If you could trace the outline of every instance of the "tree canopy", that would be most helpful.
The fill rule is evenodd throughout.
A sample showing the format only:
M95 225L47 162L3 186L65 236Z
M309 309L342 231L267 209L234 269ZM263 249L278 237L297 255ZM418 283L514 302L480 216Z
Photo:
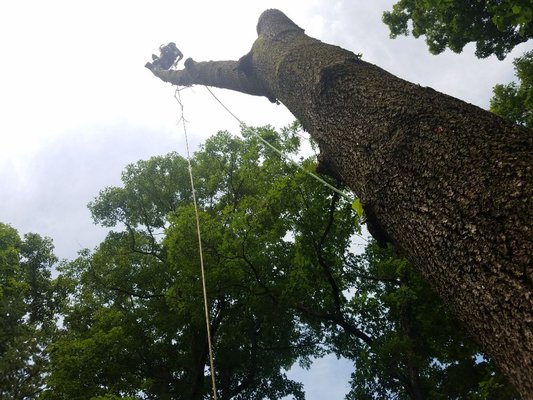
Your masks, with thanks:
M51 279L51 270L57 260L53 253L53 245L50 238L44 238L36 234L26 234L22 239L16 230L7 224L0 223L0 397L4 399L35 399L39 397L47 378L49 346L55 335L57 328L56 324L62 298L61 293Z
M444 1L402 0L393 5L393 9L384 13L383 20L390 28L390 35L393 39L399 35L407 35L411 33L416 37L425 35L430 52L437 55L447 48L460 53L466 44L476 42L476 56L484 58L494 54L501 60L518 44L526 41L533 37L533 6L529 0L509 0L496 2L466 1ZM493 97L490 103L490 111L527 127L532 127L532 112L533 52L529 51L522 56L514 60L515 69L518 82L496 85L493 90Z
M415 37L425 36L427 44L431 53L438 54L448 48L455 52L461 52L466 44L476 42L476 56L484 58L493 54L501 60L518 44L526 41L533 37L533 6L529 0L477 1L452 0L448 1L422 0L401 0L393 5L393 9L384 13L383 20L389 27L391 37L411 34Z
M63 275L71 280L74 296L66 314L64 336L54 344L48 399L87 398L92 396L123 395L167 399L204 399L209 392L209 380L206 374L207 348L193 210L185 160L175 153L128 166L123 175L124 187L106 188L90 206L95 221L120 229L110 234L94 253L85 253L77 260L63 267ZM285 372L296 360L307 364L309 356L322 354L321 341L293 315L290 305L296 295L304 290L300 281L310 262L308 253L315 250L302 237L301 231L310 223L320 231L327 222L330 214L316 213L332 199L316 186L309 187L304 178L291 179L294 170L260 147L249 131L243 131L247 138L243 140L221 133L211 138L192 160L201 212L208 292L211 303L211 331L214 338L219 399L278 398L290 395L303 400L301 385L287 378ZM334 249L342 248L355 228L351 216L344 224L344 231L336 227L323 245L332 261L341 256ZM293 128L279 135L269 129L259 129L258 134L290 153L298 147ZM305 287L311 292L325 289L308 283ZM299 209L306 200L310 208ZM340 218L335 205L335 218Z
M450 313L422 276L404 259L397 256L392 248L381 248L373 241L365 249L364 253L351 258L349 264L357 291L350 301L349 313L359 316L366 331L375 339L371 346L358 346L353 343L346 344L346 338L340 338L332 350L354 361L351 384L352 388L346 398L350 400L379 399L519 399L518 395L494 365L482 353L472 338Z
M353 360L355 366L347 399L482 399L489 395L507 399L518 398L507 382L482 353L419 274L403 259L371 242L354 244L360 223L350 204L259 143L257 134L288 154L296 155L300 146L298 123L277 132L271 128L243 128L241 139L223 131L209 139L191 160L197 186L215 358L216 378L220 399L255 399L306 398L301 384L288 378L286 373L296 362L307 368L314 358L330 353ZM95 251L82 250L77 259L58 265L59 275L52 283L67 293L61 312L62 326L46 354L48 367L41 399L205 399L209 397L208 358L194 221L186 159L173 153L128 165L122 174L122 186L105 188L89 206L95 222L113 229ZM314 157L300 160L305 169L313 170L317 164ZM19 243L14 231L8 229L15 244Z
M514 60L515 71L518 81L507 84L499 84L494 87L494 95L490 102L490 110L495 113L512 121L533 129L533 51L528 51L523 56Z

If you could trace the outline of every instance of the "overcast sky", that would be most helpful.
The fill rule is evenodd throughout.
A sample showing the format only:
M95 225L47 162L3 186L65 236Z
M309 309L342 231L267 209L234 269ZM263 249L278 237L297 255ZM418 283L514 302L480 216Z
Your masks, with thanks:
M33 232L53 238L59 258L73 258L81 248L93 248L105 237L105 231L93 225L86 206L104 187L119 184L121 171L129 163L174 151L185 154L183 135L176 125L179 115L173 88L156 78L143 66L162 43L174 41L185 55L196 60L238 59L249 50L256 36L255 27L259 16L266 8L280 8L311 36L362 54L363 58L402 78L446 93L487 109L493 85L513 80L512 58L531 48L531 44L520 45L503 63L493 57L482 60L475 59L471 45L460 55L449 52L436 56L430 55L422 39L407 38L389 39L388 29L381 21L382 12L392 7L394 0L210 1L133 1L108 0L74 1L35 0L0 3L0 201L0 221L11 224L21 233ZM226 129L238 134L238 125L203 87L194 87L182 93L191 143L194 147L219 130ZM295 119L284 106L272 104L268 100L222 90L214 91L246 124L283 126ZM304 376L309 400L344 398L350 373L349 363L328 361L320 363Z

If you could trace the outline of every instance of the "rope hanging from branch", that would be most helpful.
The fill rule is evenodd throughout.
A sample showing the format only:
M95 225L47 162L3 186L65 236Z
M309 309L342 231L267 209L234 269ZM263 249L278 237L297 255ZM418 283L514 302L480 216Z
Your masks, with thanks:
M278 154L284 159L298 168L308 175L333 191L351 202L353 210L358 214L359 218L363 218L363 209L360 199L353 196L337 188L315 174L307 170L301 165L294 161L255 132L254 136L258 138L263 144ZM152 55L153 63L148 63L144 66L152 70L166 70L173 69L183 57L183 53L179 50L174 42L171 42L166 45L160 45L160 56ZM211 90L208 86L204 86L215 99L232 117L238 121L241 126L246 126L241 119L238 118Z
M205 315L207 338L209 354L213 399L218 400L217 394L215 374L213 350L210 327L209 307L206 284L202 245L200 223L197 201L192 170L190 151L186 126L186 121L184 115L184 108L180 94L180 89L176 88L174 96L180 107L181 115L180 122L182 123L186 146L187 160L193 201L196 221L197 233L201 271L201 275L203 298Z
M181 117L177 124L182 123L186 147L186 151L191 190L195 214L200 262L202 289L205 316L207 340L211 377L212 392L214 400L218 400L216 385L213 350L210 325L209 306L206 283L199 214L191 162L191 158L183 103L180 94L180 88L177 87L174 94L175 99L179 105L181 113ZM168 70L176 66L179 61L183 58L183 55L173 42L160 46L160 56L152 55L153 62L146 64L153 68ZM281 157L295 166L299 169L336 193L352 202L353 197L347 193L340 190L315 174L307 170L301 165L294 161L258 134L254 132L254 136L262 143ZM242 127L246 126L210 89L208 86L204 86L215 99ZM353 204L354 211L355 209L361 217L362 212L360 213L355 206L359 198Z
M252 130L253 135L265 145L276 153L288 162L302 171L306 174L346 199L351 202L353 211L354 210L360 219L364 214L363 207L360 198L349 194L337 188L312 172L304 168L301 164L297 163L258 134ZM246 124L233 113L213 92L208 86L204 86L207 90L214 98L242 127L246 127ZM355 234L366 242L367 240L360 234Z
M335 187L317 175L306 169L301 165L293 160L285 154L263 138L258 134L252 131L254 136L257 138L266 146L282 157L284 159L316 180L336 193L340 195L349 201L353 201L353 196ZM211 90L208 86L204 86L208 91L215 99L234 119L238 121L241 126L245 127L247 125L233 113Z

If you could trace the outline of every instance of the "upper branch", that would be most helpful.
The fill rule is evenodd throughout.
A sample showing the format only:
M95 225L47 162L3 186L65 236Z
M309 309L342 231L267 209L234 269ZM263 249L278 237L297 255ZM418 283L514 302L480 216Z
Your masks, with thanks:
M197 62L190 58L185 61L185 68L181 70L167 70L159 68L151 63L147 63L145 67L151 70L153 74L162 80L178 86L189 86L197 84L222 88L238 91L246 94L260 96L265 96L272 101L274 97L261 83L255 76L254 71L247 71L245 63L247 57L245 56L238 61L217 61Z

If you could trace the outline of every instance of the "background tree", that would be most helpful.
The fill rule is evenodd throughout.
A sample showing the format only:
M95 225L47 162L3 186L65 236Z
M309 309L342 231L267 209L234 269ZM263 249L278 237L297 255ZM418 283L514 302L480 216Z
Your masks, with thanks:
M494 87L494 95L490 102L490 111L524 126L531 128L533 127L533 51L529 51L522 56L514 60L515 71L518 79L518 83L513 82L507 85L499 84Z
M394 4L392 11L385 12L382 19L390 28L391 38L412 33L415 38L425 35L429 51L434 54L439 54L447 47L455 52L461 52L466 44L476 42L476 57L484 58L494 54L501 60L518 44L526 41L533 37L533 6L529 0L479 1L464 1L460 0L442 1L414 0L401 0Z
M243 128L244 140L222 132L209 139L192 160L199 202L215 357L216 375L220 399L281 398L287 394L303 400L301 385L286 378L285 373L296 361L309 366L310 357L333 353L353 360L356 366L352 381L354 398L365 398L380 394L382 398L449 399L478 395L506 393L509 387L489 362L479 362L479 350L457 325L422 278L404 262L371 244L363 257L352 255L352 240L358 226L350 204L257 142L257 134L291 155L299 149L297 124L278 133L269 128ZM97 222L120 230L111 233L94 253L83 251L78 259L60 266L62 283L70 285L71 300L65 315L62 336L54 343L45 399L140 398L204 399L209 396L209 376L205 373L208 360L196 239L186 161L174 153L129 165L123 174L123 187L106 188L89 206ZM314 169L315 159L303 160L304 168Z
M424 276L524 395L533 392L533 271L529 262L533 247L531 235L533 180L530 164L533 140L529 130L505 121L489 112L433 90L409 83L361 60L351 52L313 39L278 10L268 10L260 16L257 28L258 37L249 53L237 61L196 62L188 58L184 70L161 70L147 64L154 74L165 81L184 86L199 84L222 87L282 101L318 143L321 153L320 170L338 178L359 195L366 213L369 230L381 242L392 241Z
M383 21L389 26L391 38L412 33L416 38L424 34L431 53L439 54L447 47L456 52L460 52L468 42L476 42L476 56L483 58L494 54L501 60L518 44L526 41L533 37L533 5L528 0L511 0L496 2L449 1L431 2L419 0L402 0L393 5L393 10L383 14ZM532 109L533 55L530 51L514 61L518 83L499 84L494 87L494 93L490 105L490 111L527 127L532 127ZM409 23L413 25L409 30Z
M395 255L392 248L381 248L374 242L370 242L363 254L349 257L346 264L348 275L345 279L357 283L352 286L357 290L349 302L347 312L358 318L367 333L374 338L371 346L358 346L345 336L338 336L332 349L337 354L353 360L355 366L351 382L352 389L346 399L491 399L519 399L517 393L491 362L486 359L473 339L450 313L422 276L404 259Z
M61 304L59 295L51 278L50 271L57 260L53 253L53 245L51 239L42 237L36 234L26 234L22 240L16 230L8 225L0 223L0 397L7 399L37 399L42 389L47 374L48 354L48 346L55 334L57 320L56 315Z
M78 398L124 395L143 398L204 399L210 391L206 366L208 354L201 290L199 264L186 160L173 154L128 166L123 175L124 187L106 188L90 206L95 222L118 228L119 232L111 232L94 253L84 253L75 261L62 266L62 278L72 283L72 300L65 317L63 335L53 346L52 371L48 384L47 399ZM321 354L320 341L297 320L288 306L292 288L300 277L298 273L289 273L294 246L286 236L291 228L290 219L283 217L292 201L295 188L291 181L294 169L262 149L246 130L248 138L243 140L221 133L210 139L194 158L193 163L201 212L208 291L211 302L211 330L213 337L220 399L279 398L290 395L303 400L302 386L286 378L285 372L297 359L306 364L309 356ZM261 129L257 132L289 153L298 148L293 127L278 135L270 129ZM349 237L355 226L350 218L345 236ZM325 219L317 216L317 227Z

